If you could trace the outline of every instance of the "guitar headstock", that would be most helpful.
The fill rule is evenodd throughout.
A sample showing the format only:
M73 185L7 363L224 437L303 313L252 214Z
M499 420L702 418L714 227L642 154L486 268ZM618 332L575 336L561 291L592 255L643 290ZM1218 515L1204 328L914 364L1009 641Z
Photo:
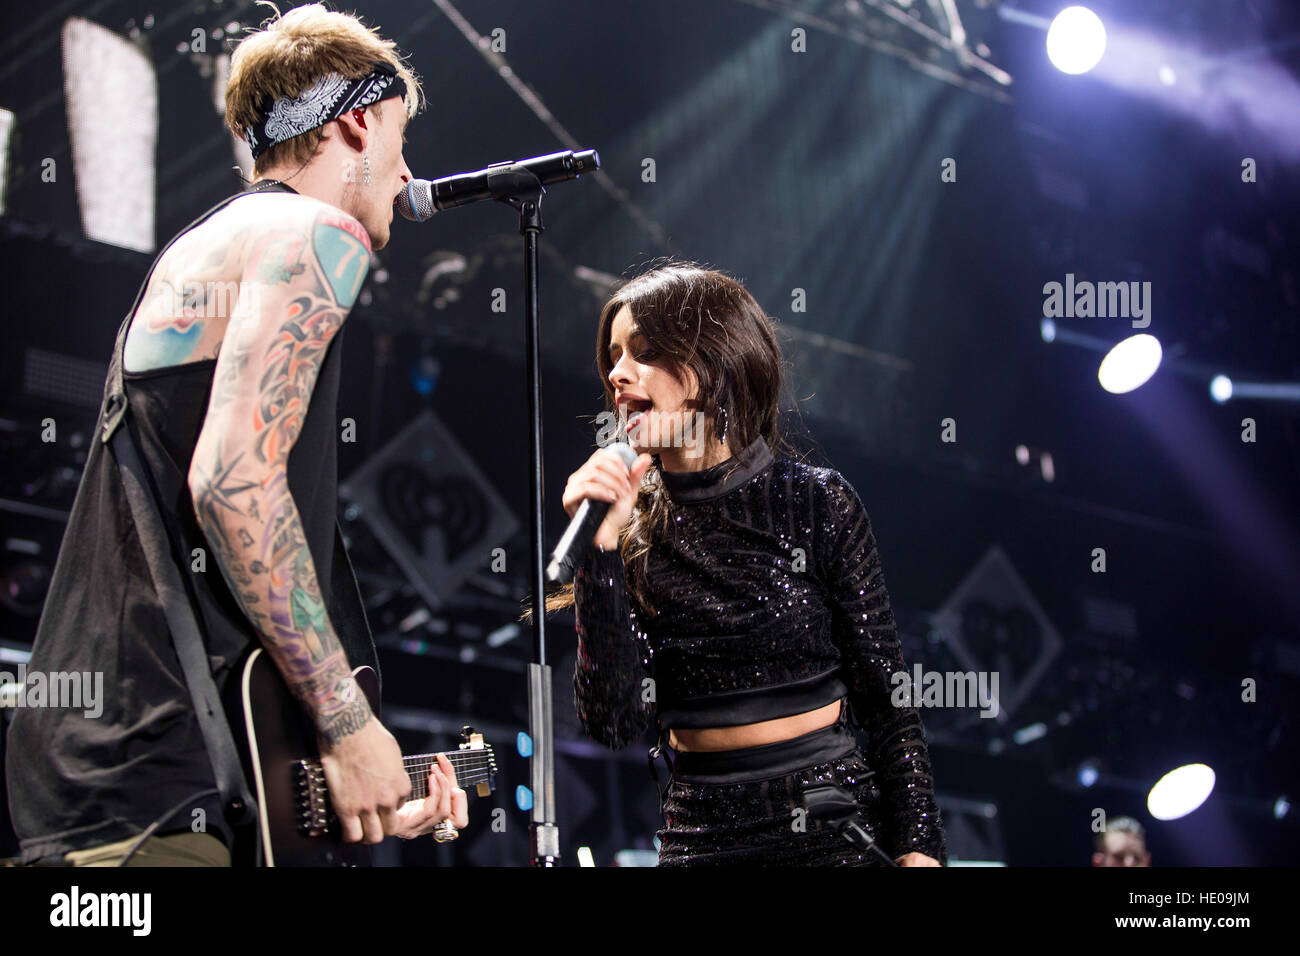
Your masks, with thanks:
M493 748L485 742L482 734L474 731L473 726L465 725L461 731L462 741L459 746L460 750L484 751L487 758L489 779L476 783L476 791L479 797L489 797L493 788L493 779L497 772Z

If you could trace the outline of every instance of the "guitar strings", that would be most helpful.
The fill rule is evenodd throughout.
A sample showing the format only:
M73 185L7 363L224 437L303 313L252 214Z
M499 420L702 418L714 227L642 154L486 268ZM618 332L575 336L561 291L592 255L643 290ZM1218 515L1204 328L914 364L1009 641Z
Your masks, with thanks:
M476 749L472 750L415 755L402 758L405 770L412 783L413 789L409 799L422 799L428 796L427 783L430 770L437 764L437 756L446 756L451 764L456 775L458 785L474 785L488 780L496 773L495 754L491 749Z
M407 767L407 773L412 770L427 770L438 762L437 758L438 754L431 754L421 753L414 757L402 757L402 764ZM495 766L495 758L485 756L467 757L453 757L449 754L443 754L451 764L452 770L458 770L462 767L482 762L486 766Z
M453 764L452 768L459 778L460 773L464 771L473 772L477 770L486 770L493 769L492 765L484 764L475 765L473 764L463 764L459 765ZM435 765L431 763L409 766L405 769L408 775L419 774L426 777Z
M457 777L457 784L473 785L481 781L474 779L481 774L484 781L489 778L495 770L494 754L490 751L474 750L468 752L464 751L446 752L440 755L447 757ZM423 799L429 795L427 787L429 772L437 763L436 757L440 754L423 754L403 758L403 762L413 787L412 792L408 799ZM461 780L462 772L467 774L465 779Z

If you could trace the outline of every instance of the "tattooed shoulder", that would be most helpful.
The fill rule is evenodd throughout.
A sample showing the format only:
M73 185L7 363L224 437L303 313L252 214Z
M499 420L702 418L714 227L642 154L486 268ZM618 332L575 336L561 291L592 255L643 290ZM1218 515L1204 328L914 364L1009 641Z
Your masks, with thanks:
M312 245L335 301L344 308L350 308L355 302L370 266L371 246L368 234L356 219L336 210L320 212L312 226Z
M178 238L162 255L152 272L132 320L126 343L125 364L128 371L143 371L213 358L220 346L226 324L238 305L243 285L239 282L246 228L232 228L232 224L218 215Z

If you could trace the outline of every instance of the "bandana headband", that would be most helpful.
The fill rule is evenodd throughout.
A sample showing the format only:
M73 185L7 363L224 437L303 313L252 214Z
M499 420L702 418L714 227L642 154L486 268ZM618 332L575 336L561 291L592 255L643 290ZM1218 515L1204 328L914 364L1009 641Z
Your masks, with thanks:
M349 80L336 73L327 74L297 97L279 99L261 110L262 118L254 125L245 128L245 137L255 160L271 147L338 118L353 109L360 108L387 98L405 95L406 86L392 65L381 61L368 74L354 80Z

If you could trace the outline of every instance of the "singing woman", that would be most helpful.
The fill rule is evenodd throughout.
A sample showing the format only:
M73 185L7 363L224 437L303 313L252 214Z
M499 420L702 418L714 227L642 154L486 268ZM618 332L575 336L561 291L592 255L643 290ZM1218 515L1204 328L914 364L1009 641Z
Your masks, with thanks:
M838 472L786 457L777 428L783 363L771 320L739 282L722 273L688 263L671 263L628 282L604 307L599 322L596 357L607 399L639 456L630 472L609 451L599 450L569 478L562 501L571 516L585 497L612 503L570 591L547 602L550 608L574 604L579 643L575 680L576 712L588 736L613 748L629 746L652 724L675 758L663 799L659 865L945 865L948 855L922 723L892 677L905 669L870 521L854 489ZM851 843L822 812L827 792L845 797L849 818L870 840ZM859 747L854 725L868 742Z

